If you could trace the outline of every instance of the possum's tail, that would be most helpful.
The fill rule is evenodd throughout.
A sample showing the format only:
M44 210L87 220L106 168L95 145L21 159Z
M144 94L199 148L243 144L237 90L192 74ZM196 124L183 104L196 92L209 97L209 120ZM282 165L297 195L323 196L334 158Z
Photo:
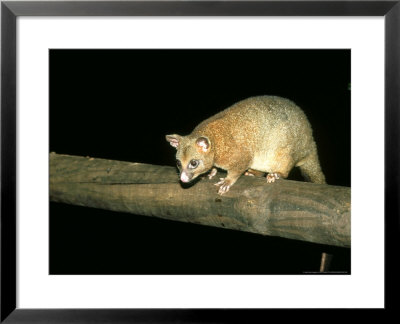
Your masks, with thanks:
M324 174L323 174L321 169L320 164L316 150L315 150L303 160L301 164L298 165L304 178L308 181L310 181L314 183L324 184L326 183Z

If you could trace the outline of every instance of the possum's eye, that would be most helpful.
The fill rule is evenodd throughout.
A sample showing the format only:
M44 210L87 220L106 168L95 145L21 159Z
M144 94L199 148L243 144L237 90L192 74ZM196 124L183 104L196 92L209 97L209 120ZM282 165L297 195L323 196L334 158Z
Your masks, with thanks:
M194 169L198 167L199 163L199 161L197 160L191 160L188 166L189 168Z
M181 162L179 161L181 160L176 160L176 164L178 168L181 168L182 166Z

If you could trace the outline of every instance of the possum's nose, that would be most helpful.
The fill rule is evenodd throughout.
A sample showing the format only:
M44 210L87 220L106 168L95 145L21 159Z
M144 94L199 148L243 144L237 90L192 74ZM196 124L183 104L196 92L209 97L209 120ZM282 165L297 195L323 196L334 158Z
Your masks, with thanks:
M187 172L182 171L180 178L181 181L185 183L189 182L191 180L191 176L190 178L186 173Z

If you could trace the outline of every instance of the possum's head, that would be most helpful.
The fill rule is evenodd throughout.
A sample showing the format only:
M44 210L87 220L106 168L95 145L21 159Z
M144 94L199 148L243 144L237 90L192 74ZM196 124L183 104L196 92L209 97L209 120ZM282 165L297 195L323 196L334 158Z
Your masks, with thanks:
M206 172L212 168L214 159L214 156L210 140L204 136L197 137L174 135L167 135L166 139L171 145L177 149L176 160L177 166L180 172L180 180L183 182L189 182L201 174Z

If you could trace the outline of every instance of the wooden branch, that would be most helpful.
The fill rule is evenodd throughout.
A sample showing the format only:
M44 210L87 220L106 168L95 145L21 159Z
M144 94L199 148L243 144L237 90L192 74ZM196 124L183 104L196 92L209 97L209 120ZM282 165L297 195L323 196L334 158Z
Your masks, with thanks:
M225 174L217 174L214 179L203 178L184 189L179 181L176 167L162 166L66 155L50 153L50 197L52 201L148 216L154 216L167 219L226 228L262 234L344 247L350 247L350 188L285 180L279 180L269 185L264 178L242 176L227 194L221 196L217 194L217 188L214 183Z

